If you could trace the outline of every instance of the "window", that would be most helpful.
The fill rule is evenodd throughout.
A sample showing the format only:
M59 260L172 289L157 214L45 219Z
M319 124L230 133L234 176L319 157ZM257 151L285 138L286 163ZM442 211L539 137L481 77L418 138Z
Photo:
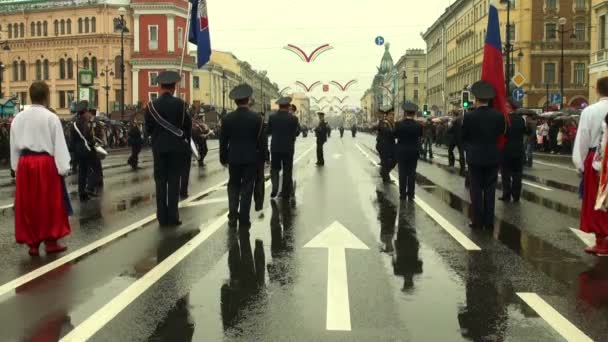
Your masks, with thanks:
M199 89L200 87L200 80L198 76L193 76L193 88L195 89Z
M27 103L27 92L20 92L19 95L20 101L22 105L26 105Z
M66 108L66 96L65 91L59 91L58 94L59 94L58 96L59 108Z
M598 47L601 51L602 50L606 48L606 17L607 16L603 15L598 18Z
M65 27L65 20L62 19L61 22L61 33L63 36L66 32Z
M575 63L574 66L574 73L573 77L574 81L574 84L581 85L585 84L585 74L586 68L585 63Z
M120 80L122 71L121 64L121 57L120 55L115 57L115 64L114 68L115 72L115 78Z
M178 48L183 48L183 28L179 27L177 31L177 42Z
M73 79L74 76L73 71L73 60L70 58L68 58L66 63L67 65L67 78L69 79Z
M584 23L576 23L575 26L575 32L576 40L580 41L584 41L585 39L585 35L586 27Z
M586 6L585 5L586 0L576 0L575 3L575 9L580 10L584 10Z
M97 89L93 89L93 106L98 106L99 102L99 90Z
M89 66L89 61L88 57L84 57L83 60L83 69L89 69L90 65Z
M12 24L8 24L8 29L7 31L9 40L11 37L12 39Z
M43 24L43 36L48 36L48 25L47 21L44 21Z
M96 19L97 18L93 17L91 19L91 32L94 33L96 32Z
M67 90L66 94L68 102L68 104L72 103L73 102L75 98L74 95L74 91L72 90L68 91Z
M17 61L14 61L13 64L13 81L18 81L19 79L19 65Z
M37 80L41 80L42 78L42 62L39 60L37 60L35 66L36 81Z
M20 37L24 38L25 36L25 24L23 23L21 23L19 27L20 35Z
M54 34L57 35L59 34L59 22L60 21L56 20L54 22Z
M83 31L83 25L82 18L79 18L78 21L78 33L82 33Z
M185 88L186 83L185 81L185 77L181 77L180 82L180 86L182 89Z
M66 68L65 61L62 57L59 61L59 73L60 79L66 79Z
M148 33L149 49L152 50L157 50L158 48L158 26L148 26Z
M544 83L547 84L555 84L556 82L556 63L545 63L544 66Z
M31 37L35 37L36 33L35 30L36 32L36 26L35 22L33 22L31 23L30 32L31 30L30 35ZM10 27L9 30L10 32Z
M92 57L91 62L91 70L92 70L94 75L97 76L98 74L97 65L97 61L96 57Z
M72 25L71 19L67 19L66 24L66 30L67 34L71 34L71 23Z
M552 40L556 40L557 38L557 25L554 23L546 23L545 26L545 40L549 41Z
M419 62L418 61L414 61L413 65L414 63L414 68L418 68L419 66Z
M48 80L50 79L49 74L49 63L48 59L45 59L43 62L43 78L44 80Z
M37 22L36 27L36 32L37 36L42 36L42 24L41 22Z
M85 33L89 33L89 19L88 17L84 19L84 31Z
M417 89L416 88L413 92L413 96L416 101L418 98L418 96L419 94Z
M27 69L26 62L22 60L20 65L21 69L20 79L21 81L25 81L27 77L26 78L26 73Z
M516 40L516 36L515 23L511 23L509 26L509 33L508 31L510 41L513 42Z
M546 0L546 7L547 9L556 10L557 8L557 0Z
M158 97L158 93L154 92L150 92L149 95L150 102L151 101L155 101Z
M419 78L420 77L416 76L414 78L414 84L418 84L419 82Z
M158 86L158 82L157 78L158 76L158 72L149 72L149 86L154 87Z

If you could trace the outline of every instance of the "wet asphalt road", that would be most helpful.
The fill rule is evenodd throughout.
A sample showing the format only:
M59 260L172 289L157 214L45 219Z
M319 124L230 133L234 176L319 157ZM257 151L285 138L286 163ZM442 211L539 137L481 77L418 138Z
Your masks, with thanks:
M155 211L150 151L142 153L142 169L132 173L125 164L129 153L121 152L104 160L106 184L103 196L82 206L76 201L68 252L59 256L30 258L25 247L14 244L12 209L0 212L0 341L40 340L147 341L512 341L608 340L608 260L585 255L583 241L569 228L578 226L577 175L557 158L547 158L545 163L563 166L541 165L525 170L527 183L521 204L497 203L495 231L473 231L467 227L470 200L462 177L447 165L446 149L437 149L433 163L419 161L417 202L399 202L398 186L379 182L374 137L365 134L341 139L336 132L325 147L326 167L315 167L314 138L299 138L294 173L297 184L296 201L272 203L267 196L262 214L253 213L253 225L249 239L226 227L226 170L219 165L217 151L210 151L206 168L192 167L190 196L181 210L182 227L161 230L150 215ZM10 204L13 187L0 177L0 206ZM350 327L330 328L333 321L344 322L348 317ZM320 239L328 245L308 248ZM339 291L328 298L328 286ZM344 245L344 259L335 256ZM76 195L74 184L70 186L73 199ZM326 234L338 231L334 239ZM327 229L342 225L344 230Z

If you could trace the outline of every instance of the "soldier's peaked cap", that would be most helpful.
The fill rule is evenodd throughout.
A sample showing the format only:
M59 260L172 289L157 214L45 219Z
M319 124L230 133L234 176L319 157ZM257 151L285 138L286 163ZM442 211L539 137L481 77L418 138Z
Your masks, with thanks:
M233 88L229 94L229 98L233 100L241 100L245 99L250 98L253 93L253 91L252 87L247 84L240 84Z
M282 106L289 105L291 103L292 99L291 97L280 97L276 102L277 105Z
M180 75L175 71L162 71L157 77L157 81L162 85L169 85L174 84L180 81Z
M413 113L417 112L419 107L414 103L409 101L405 101L402 105L402 110L403 108L404 112L410 113L415 112Z
M476 98L483 100L490 100L494 98L496 94L496 92L493 86L487 82L483 81L477 81L472 85L471 90L471 91L475 97Z
M384 106L379 109L381 113L387 114L394 111L393 107L391 106Z
M75 112L80 114L85 112L89 109L89 105L88 101L84 100L82 101L80 101L75 104L74 109Z

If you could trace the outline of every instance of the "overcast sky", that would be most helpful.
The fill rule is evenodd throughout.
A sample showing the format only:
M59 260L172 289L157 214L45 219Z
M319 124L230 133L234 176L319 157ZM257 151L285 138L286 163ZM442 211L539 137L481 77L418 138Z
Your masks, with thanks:
M318 98L322 96L350 96L346 103L359 106L361 95L370 85L385 48L376 46L374 40L376 36L382 36L391 44L390 48L395 64L407 48L424 48L425 44L420 35L436 20L449 4L451 0L309 0L305 1L283 0L208 0L208 7L212 48L234 53L239 59L247 61L257 70L268 70L268 76L282 88L288 86L295 90L303 91L293 83L299 81L309 84L319 80L326 84L333 79L343 84L355 78L358 82L345 93L339 93L332 85L329 93L323 93L321 87L309 94ZM309 53L321 44L330 43L334 49L324 53L314 62L306 63L282 47L290 43L299 46Z

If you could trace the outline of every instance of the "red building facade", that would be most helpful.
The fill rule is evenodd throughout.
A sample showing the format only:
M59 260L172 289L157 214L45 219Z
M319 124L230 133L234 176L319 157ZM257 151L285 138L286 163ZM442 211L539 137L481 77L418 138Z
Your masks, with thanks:
M133 0L131 4L133 19L133 52L131 61L133 86L133 103L147 104L151 100L155 99L160 93L160 87L156 81L156 76L161 72L167 70L179 71L182 58L183 49L187 49L188 43L184 41L184 35L188 33L187 25L188 0ZM191 72L195 67L195 60L185 52L184 60L183 75L177 95L189 103L191 98L190 93Z

